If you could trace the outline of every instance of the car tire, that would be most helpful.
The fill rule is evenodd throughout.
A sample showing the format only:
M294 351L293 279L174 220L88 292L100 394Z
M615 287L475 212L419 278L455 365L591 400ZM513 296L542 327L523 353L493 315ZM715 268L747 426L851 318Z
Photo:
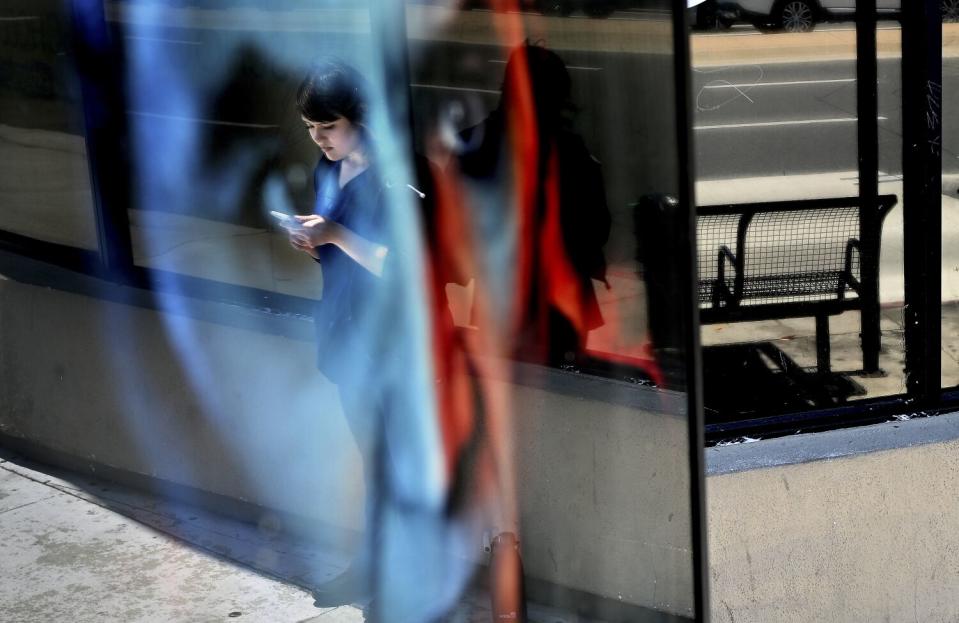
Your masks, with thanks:
M942 21L952 23L959 22L959 0L942 0L941 5Z
M574 10L574 6L572 0L537 0L536 4L540 12L546 15L557 15L565 17L570 15Z
M585 0L582 5L582 9L587 16L595 18L605 18L610 16L616 9L616 2L613 0Z
M712 30L729 29L733 23L730 19L720 17L714 2L706 2L695 7L695 20L693 26L698 30Z
M776 26L786 32L809 32L814 28L816 20L816 8L810 0L780 0L773 11L774 22Z
M690 17L690 24L693 29L698 30L709 30L714 27L715 13L710 7L708 1L694 8L687 10Z

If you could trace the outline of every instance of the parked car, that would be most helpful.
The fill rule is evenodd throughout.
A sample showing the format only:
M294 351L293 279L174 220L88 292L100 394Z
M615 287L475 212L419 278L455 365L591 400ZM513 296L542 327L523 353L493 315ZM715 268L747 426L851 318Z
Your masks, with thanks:
M854 15L855 9L855 0L737 0L740 17L762 29L771 28L781 29L788 32L805 32L813 29L817 22ZM941 0L943 21L959 21L959 0ZM899 14L900 0L877 0L877 11L881 15L893 16Z
M631 0L518 0L517 5L520 10L527 11L535 11L548 15L569 16L578 10L591 17L609 17L614 11L632 6ZM469 9L491 9L496 6L489 0L464 0L462 7ZM423 2L429 0L419 0Z
M738 12L735 6L718 0L687 0L688 22L693 29L700 30L725 29L731 27L737 18Z
M649 3L645 0L518 0L517 5L521 10L538 12L548 15L568 16L579 11L588 16L599 18L608 17L618 10L647 9ZM693 28L706 29L721 27L728 27L735 21L736 13L735 6L721 0L687 0L688 19ZM462 7L470 9L489 9L494 6L490 0L464 0ZM425 3L443 0L416 0ZM663 9L663 15L668 13Z

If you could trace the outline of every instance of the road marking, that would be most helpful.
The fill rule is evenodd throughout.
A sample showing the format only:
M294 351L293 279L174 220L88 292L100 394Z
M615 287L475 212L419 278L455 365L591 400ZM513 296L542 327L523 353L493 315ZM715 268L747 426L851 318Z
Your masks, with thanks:
M732 84L732 83L710 85L706 85L701 88L708 89L717 89L730 88L743 89L757 87L784 86L806 85L817 84L846 83L855 82L855 78L848 78L846 79L830 79L820 80L798 81L769 82Z
M573 70L596 71L601 71L604 69L600 67L580 66L567 65L566 68ZM506 64L507 61L495 59L491 59L487 62L498 64Z
M201 41L190 40L170 39L128 35L125 38L129 40L137 40L154 42L183 44L192 45L202 45Z
M786 33L782 32L768 33L757 30L753 30L746 32L724 32L708 33L698 32L692 34L692 38L732 37L751 36L769 36L772 34L800 34L798 33ZM856 28L819 28L816 32L856 32ZM877 27L876 31L902 30L900 26L890 26L888 27ZM753 27L746 25L738 24L735 26L741 26L743 30Z
M834 29L823 29L822 32L856 32L856 28L836 28ZM901 30L901 26L890 26L888 27L877 27L876 30Z
M30 21L40 19L40 16L11 16L7 17L0 17L0 21L6 22L23 21Z
M131 114L138 116L164 119L168 120L183 121L211 125L265 129L275 128L279 125L220 121L218 120L203 119L183 116L171 115L138 111L127 111Z
M440 90L445 90L465 92L473 92L491 94L500 95L501 91L499 90L481 89L460 87L441 85L423 84L411 83L410 87L417 88L422 88Z
M745 128L771 127L788 126L795 126L819 124L830 124L856 122L858 118L852 117L845 118L833 118L809 120L800 120L750 123L716 125L694 126L694 130L740 129ZM887 120L887 117L879 116L876 120Z

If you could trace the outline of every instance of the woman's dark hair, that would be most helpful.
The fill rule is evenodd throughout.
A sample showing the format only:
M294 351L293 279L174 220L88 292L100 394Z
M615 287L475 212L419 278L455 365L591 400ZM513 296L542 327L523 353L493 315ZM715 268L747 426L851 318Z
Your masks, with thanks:
M362 126L366 124L367 109L365 84L361 75L351 66L337 59L323 59L313 64L308 73L297 89L296 104L301 114L307 119L317 122L331 122L341 116L353 124Z

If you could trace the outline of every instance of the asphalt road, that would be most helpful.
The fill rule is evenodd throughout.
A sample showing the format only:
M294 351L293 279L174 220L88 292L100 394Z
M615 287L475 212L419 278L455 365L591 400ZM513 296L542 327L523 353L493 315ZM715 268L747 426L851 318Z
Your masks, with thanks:
M694 140L697 177L703 179L788 175L834 171L849 171L857 169L856 70L854 61L816 61L793 63L762 63L724 67L693 68L691 76L691 91L694 108ZM423 66L414 79L414 92L430 91L469 94L491 106L497 99L504 50L491 47L452 45L443 46L443 65ZM574 98L580 109L578 126L584 129L601 127L594 119L590 100L598 93L607 93L609 83L630 84L625 72L631 67L626 54L576 51L562 51L574 83ZM900 60L883 58L879 63L879 169L886 175L901 174L901 119ZM943 167L946 173L959 173L959 124L950 124L948 113L945 117ZM957 110L959 86L959 58L944 59L944 111ZM475 66L475 72L448 72L448 67ZM586 137L592 145L604 145L607 137ZM476 56L480 63L465 61L466 56ZM639 101L640 97L628 94L624 96ZM663 85L652 85L665 92Z
M855 64L847 61L786 64L763 64L693 70L692 92L696 110L694 119L697 174L700 179L712 179L853 170L857 167L857 140ZM900 63L897 58L879 61L879 162L882 173L893 175L901 173L901 120ZM946 173L959 173L959 125L950 123L945 115L943 168ZM959 81L959 59L945 59L944 64L944 111L956 110Z
M852 61L814 60L793 63L767 62L693 68L695 165L698 179L720 179L852 170L856 169L855 66ZM574 99L580 110L577 126L594 152L607 162L618 157L624 145L609 117L610 111L638 117L636 126L643 131L643 117L658 116L653 132L669 132L662 100L671 99L670 68L664 54L631 51L572 49L583 42L601 47L603 38L615 35L625 41L635 40L640 32L611 26L631 20L643 23L662 20L662 15L654 12L621 12L609 20L594 20L583 17L540 21L556 41L565 37L570 47L561 51L573 79ZM295 81L295 76L280 76L286 60L309 57L315 35L310 31L276 33L273 49L241 48L246 56L228 64L219 60L229 39L247 37L236 30L219 30L217 20L233 14L224 14L199 29L171 27L162 30L159 51L184 60L180 67L196 75L196 83L228 82L223 73L234 73L232 83L245 85L242 109L227 110L221 106L207 112L205 122L247 131L249 124L271 126L282 103L250 105L260 94L279 91L268 84ZM412 75L414 99L426 93L472 99L474 119L463 119L463 125L476 121L497 102L506 48L451 40L432 44L430 61L417 64ZM880 170L893 176L901 171L901 131L898 59L883 59L879 67ZM959 173L959 124L949 124L949 111L956 110L956 84L959 80L959 58L944 60L945 131L944 172ZM724 34L696 34L727 47L741 47L743 41L770 42L778 40L744 26ZM850 23L824 24L818 31L841 31L851 28ZM130 111L162 117L164 110ZM801 48L814 58L814 43ZM650 142L662 144L662 136L652 136ZM623 100L611 107L610 98ZM137 38L127 36L132 48Z

